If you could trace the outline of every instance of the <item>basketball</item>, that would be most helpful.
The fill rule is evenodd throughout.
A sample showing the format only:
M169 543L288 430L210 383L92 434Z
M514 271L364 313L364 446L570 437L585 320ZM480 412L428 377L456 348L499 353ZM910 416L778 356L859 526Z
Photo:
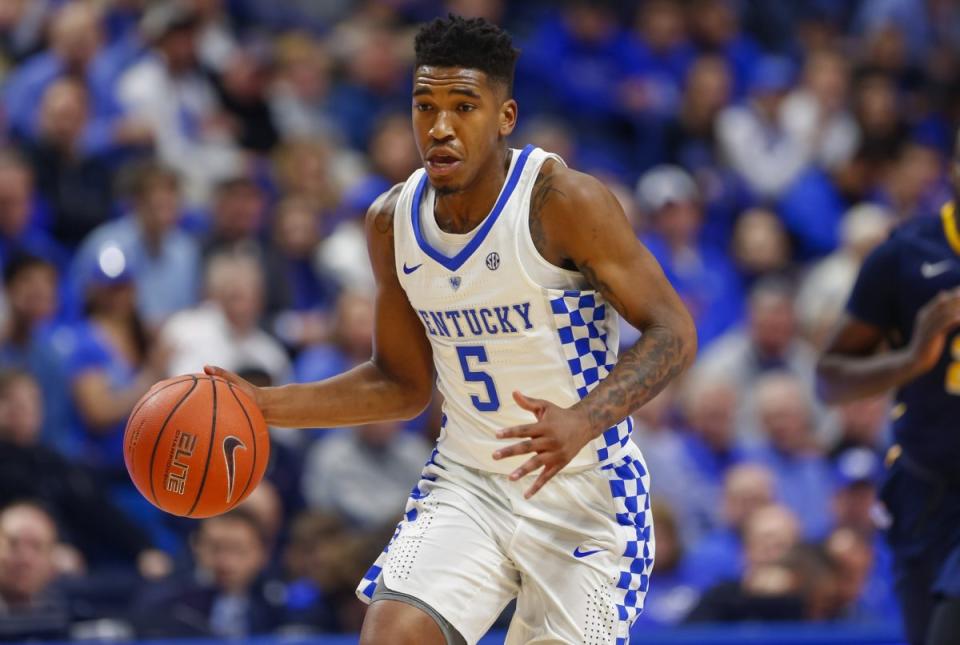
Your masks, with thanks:
M124 435L124 455L126 467L139 492L155 506L173 515L200 518L221 514L236 506L256 488L263 476L269 459L269 436L267 426L259 409L247 394L222 378L198 374L180 376L158 382L139 400L129 418Z

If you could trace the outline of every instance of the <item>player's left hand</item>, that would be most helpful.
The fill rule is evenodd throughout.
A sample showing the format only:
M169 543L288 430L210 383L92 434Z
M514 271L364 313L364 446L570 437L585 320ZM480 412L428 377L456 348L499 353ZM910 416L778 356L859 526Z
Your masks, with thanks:
M594 438L587 419L583 413L573 408L562 408L548 401L527 397L515 391L512 396L520 407L533 413L538 420L534 423L508 428L498 432L497 437L501 439L514 438L524 438L524 440L493 452L493 458L498 460L513 456L534 452L537 453L510 474L510 479L515 481L539 469L543 469L533 484L523 495L528 499L577 455L584 445Z

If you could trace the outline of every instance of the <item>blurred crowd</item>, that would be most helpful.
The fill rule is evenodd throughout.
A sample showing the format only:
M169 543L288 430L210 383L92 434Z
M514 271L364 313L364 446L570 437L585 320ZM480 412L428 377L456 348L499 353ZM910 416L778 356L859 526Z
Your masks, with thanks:
M931 216L949 197L947 174L960 107L960 7L948 0L570 0L566 2L477 0L3 0L0 11L0 637L184 636L357 631L363 614L352 589L388 538L439 430L440 400L414 422L348 429L272 430L273 448L266 480L241 507L221 517L195 522L162 514L136 493L123 468L122 432L133 403L157 380L216 363L262 385L323 379L371 356L372 283L362 231L362 214L377 195L419 167L408 118L413 34L418 23L447 11L486 17L510 28L521 51L515 90L522 116L513 144L536 143L606 181L697 320L702 353L688 376L638 413L636 438L652 472L658 560L640 626L748 620L895 621L882 508L875 503L886 438L886 398L826 409L813 395L813 366L864 257L900 220Z

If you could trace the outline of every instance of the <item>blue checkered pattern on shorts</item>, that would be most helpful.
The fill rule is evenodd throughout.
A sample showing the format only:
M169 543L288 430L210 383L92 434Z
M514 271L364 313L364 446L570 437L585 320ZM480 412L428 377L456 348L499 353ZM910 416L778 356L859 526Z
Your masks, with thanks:
M578 396L582 399L608 375L616 363L616 355L608 345L605 323L608 306L596 292L569 290L552 292L550 303L563 353L573 377ZM606 431L594 441L599 461L605 462L621 448L627 445L633 429L632 421L629 417Z
M420 485L422 481L435 481L437 476L429 474L429 467L445 468L435 461L439 451L434 448L422 471L420 479L412 490L405 510L404 519L399 522L392 537L375 562L366 572L356 590L357 597L366 602L370 602L376 590L382 570L388 556L390 547L394 542L401 531L404 523L413 522L417 519L418 512L414 505L415 501L423 499L427 495L421 490ZM445 415L442 420L442 426L446 423Z
M623 531L627 534L626 547L621 557L621 569L616 584L614 599L617 608L619 623L616 644L625 645L629 642L630 627L641 611L654 561L654 547L649 495L649 477L643 462L629 455L623 459L602 467L609 477L610 488L614 501L617 521Z

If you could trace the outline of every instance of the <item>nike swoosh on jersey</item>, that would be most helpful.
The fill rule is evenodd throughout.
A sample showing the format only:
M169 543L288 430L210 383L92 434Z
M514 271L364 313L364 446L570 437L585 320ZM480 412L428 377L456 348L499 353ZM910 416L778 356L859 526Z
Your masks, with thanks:
M422 266L422 263L414 266L412 267L408 267L406 263L404 263L402 268L405 274L411 274L417 270Z
M953 260L944 260L939 262L933 263L926 262L921 265L921 272L924 277L930 279L938 276L950 269L953 264Z
M574 557L578 558L582 558L599 552L605 549L598 549L587 551L581 551L579 545L573 552Z
M227 470L227 500L228 504L232 500L235 478L235 453L237 449L246 449L245 444L238 438L229 434L223 440L222 446Z

